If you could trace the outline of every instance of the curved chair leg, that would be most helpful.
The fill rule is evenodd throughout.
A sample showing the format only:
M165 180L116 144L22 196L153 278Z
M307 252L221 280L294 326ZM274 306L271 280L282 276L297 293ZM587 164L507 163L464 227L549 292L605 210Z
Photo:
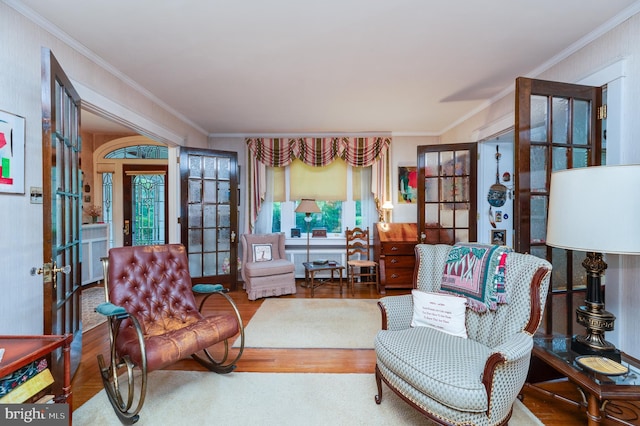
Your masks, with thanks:
M111 351L110 356L110 362L107 366L101 353L98 357L98 362L103 383L106 393L113 408L118 417L123 424L133 424L139 420L139 413L144 403L147 384L147 364L144 340L140 326L136 318L127 314L109 318ZM121 321L126 318L131 319L137 332L139 345L141 349L142 359L141 365L137 366L131 361L128 355L121 356L117 353L115 342ZM141 384L137 387L135 382L136 378L141 379ZM140 373L135 372L138 366Z
M236 367L236 363L240 358L244 350L245 338L244 327L240 313L234 301L226 293L226 291L217 291L215 292L206 294L199 306L199 310L201 313L204 305L208 298L215 294L218 294L226 299L233 309L238 320L240 337L240 345L239 350L235 358L231 360L229 358L229 339L224 339L224 351L220 360L218 360L212 355L208 349L203 349L206 359L193 353L192 357L202 365L208 369L217 373L224 374L232 372Z
M376 364L375 371L375 376L377 387L377 395L375 395L375 400L376 404L381 404L382 400L382 385L381 374L377 365Z

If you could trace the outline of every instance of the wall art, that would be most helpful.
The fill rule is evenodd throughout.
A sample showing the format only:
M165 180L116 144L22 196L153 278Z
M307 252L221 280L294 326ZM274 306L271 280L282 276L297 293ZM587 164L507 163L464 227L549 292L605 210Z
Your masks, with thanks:
M24 171L25 163L25 118L4 111L0 111L0 192L21 194L25 193L24 185L25 181Z

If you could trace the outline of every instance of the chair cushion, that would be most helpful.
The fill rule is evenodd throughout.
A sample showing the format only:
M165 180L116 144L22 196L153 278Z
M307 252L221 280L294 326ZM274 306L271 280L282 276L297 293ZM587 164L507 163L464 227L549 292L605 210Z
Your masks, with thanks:
M223 314L190 319L186 324L176 319L164 321L164 329L145 330L144 338L146 349L148 371L161 369L183 358L190 356L199 351L238 334L239 328L237 317L232 314ZM141 354L137 339L137 335L131 326L120 330L116 343L120 353L127 353L135 363L141 363Z
M382 364L401 378L410 386L445 405L461 411L474 412L482 412L488 409L487 393L482 382L482 376L486 361L491 353L490 348L474 340L461 338L426 327L418 327L409 329L396 331L384 330L379 331L375 339L375 349L378 363Z
M252 262L244 265L244 273L247 278L259 277L283 274L292 273L295 267L293 263L287 260L281 259L273 259L272 261L264 262Z

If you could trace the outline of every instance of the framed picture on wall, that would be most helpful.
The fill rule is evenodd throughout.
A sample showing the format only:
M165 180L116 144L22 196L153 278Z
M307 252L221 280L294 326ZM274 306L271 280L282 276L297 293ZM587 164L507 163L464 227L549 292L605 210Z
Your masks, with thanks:
M490 238L491 244L498 245L506 245L507 231L504 229L492 229L490 232Z
M418 181L417 166L398 166L398 204L412 204L417 202L417 189Z
M25 194L25 118L4 111L0 111L0 192L6 193Z

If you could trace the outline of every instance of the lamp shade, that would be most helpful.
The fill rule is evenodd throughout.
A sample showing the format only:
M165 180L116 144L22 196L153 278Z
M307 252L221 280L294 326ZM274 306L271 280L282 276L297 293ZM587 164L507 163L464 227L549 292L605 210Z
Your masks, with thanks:
M302 213L317 213L321 212L321 211L315 200L311 199L302 199L300 203L295 210L295 212Z
M577 168L554 172L551 177L546 242L549 246L573 250L617 254L640 254L640 197L638 193L640 186L640 165L620 165Z
M384 210L392 210L394 207L391 201L385 201L382 206L381 208Z

